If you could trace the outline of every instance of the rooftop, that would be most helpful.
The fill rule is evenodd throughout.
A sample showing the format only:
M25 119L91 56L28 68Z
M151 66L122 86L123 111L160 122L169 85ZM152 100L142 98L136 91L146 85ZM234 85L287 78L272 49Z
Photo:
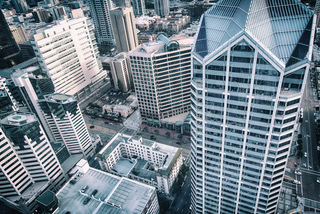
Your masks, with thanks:
M74 102L77 100L71 95L55 93L53 94L44 95L45 99L47 102L62 103Z
M6 117L0 121L0 125L1 124L13 125L18 126L33 122L37 121L37 119L34 114L30 113L28 113L14 112L14 113Z
M105 156L101 158L106 158L112 153L114 149L122 143L124 144L131 143L134 145L143 145L150 148L149 152L150 151L155 151L161 153L166 157L164 161L162 166L158 167L158 169L159 173L163 173L165 174L169 172L179 156L180 156L182 149L167 145L158 143L157 142L145 139L139 136L131 136L117 133L111 140L99 153L99 154ZM127 171L127 168L123 170Z
M59 191L57 195L59 202L59 209L54 213L59 214L63 214L69 211L72 213L94 213L98 214L103 213L111 213L115 214L126 213L141 213L155 190L155 188L123 177L123 178L91 168L84 174L76 174L77 180L75 184L68 183ZM95 189L98 190L97 194L91 198L91 199L87 204L83 204L83 201L92 194ZM81 189L87 185L88 189L83 193L81 193Z
M221 48L228 44L235 37L244 33L249 36L261 46L281 64L288 66L306 58L309 47L312 27L313 13L299 1L295 0L281 0L277 1L263 0L259 1L251 0L241 0L235 1L225 0L221 0L205 12L202 17L200 27L198 31L197 40L194 46L194 52L204 58L209 54L221 51Z

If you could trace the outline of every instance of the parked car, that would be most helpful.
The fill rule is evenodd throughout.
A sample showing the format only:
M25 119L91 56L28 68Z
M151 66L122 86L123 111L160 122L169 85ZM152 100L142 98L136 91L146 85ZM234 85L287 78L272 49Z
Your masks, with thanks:
M83 187L81 191L83 193L88 189L88 185L87 185Z
M92 194L90 195L95 196L98 191L96 188L92 193Z
M83 202L84 205L88 203L91 199L90 197L86 197L86 198Z

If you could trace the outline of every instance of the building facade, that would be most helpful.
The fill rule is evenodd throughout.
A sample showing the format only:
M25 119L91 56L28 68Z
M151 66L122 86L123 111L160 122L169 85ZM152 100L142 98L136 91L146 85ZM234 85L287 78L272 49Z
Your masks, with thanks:
M135 20L135 16L134 16L132 7L128 7L130 8L117 8L110 10L110 14L112 23L113 30L115 38L116 45L118 52L126 52L130 51L138 46L137 29L136 30Z
M143 16L145 13L145 0L131 0L131 4L133 8L134 15L137 16Z
M162 34L157 35L157 41L142 44L128 54L130 61L134 84L139 106L141 116L143 120L150 119L158 121L163 119L188 112L190 109L190 90L191 64L190 57L192 40L188 40L172 41Z
M17 44L19 44L29 41L28 35L27 34L22 25L12 25L10 26L9 27L11 32Z
M175 147L170 146L151 141L138 136L133 136L117 134L110 141L107 146L106 146L100 151L98 156L101 169L118 175L128 177L156 187L158 191L168 194L170 194L171 189L178 176L181 167L183 163L182 150ZM116 167L122 161L124 162L129 161L132 165L131 172L125 174ZM149 167L145 166L149 165Z
M14 38L12 34L5 18L1 10L0 12L0 30L1 28L0 35L0 69L10 68L11 67L22 62L23 60L21 53L21 51Z
M19 13L27 13L29 8L28 4L27 4L26 0L14 0L10 1L12 5L18 14Z
M0 143L1 147L0 176L2 182L0 194L12 203L17 203L26 213L33 212L37 206L35 200L36 197L44 190L48 188L52 189L59 188L66 182L64 173L62 168L42 128L33 114L27 113L13 113L0 121L1 127L1 139Z
M169 15L170 9L169 4L169 0L154 0L154 7L156 14L160 16L160 17L164 17L168 15Z
M64 142L67 148L70 155L75 154L83 154L84 157L87 158L92 156L94 151L94 147L85 123L80 109L76 100L73 96L63 94L54 94L44 95L44 99L38 101L40 107L42 111L47 124L50 129L45 131L52 133L51 134L56 142Z
M55 92L60 93L64 93L70 95L74 95L79 101L104 83L106 77L106 73L102 68L98 49L92 23L86 17L77 19L57 21L57 24L51 27L40 29L31 42L42 70L45 71L52 80L55 88Z
M115 88L120 91L127 92L133 88L133 83L132 76L130 68L129 59L126 53L121 53L116 56L110 60L111 74L113 83Z
M95 32L97 39L98 44L101 45L107 46L111 46L115 45L114 36L111 23L110 12L111 5L108 5L112 2L108 0L90 0L89 2L91 15L95 28Z
M291 144L297 123L299 110L308 74L313 42L314 26L315 22L313 13L298 1L228 1L222 0L210 8L202 17L192 53L191 110L191 178L192 182L191 189L192 213L275 213Z

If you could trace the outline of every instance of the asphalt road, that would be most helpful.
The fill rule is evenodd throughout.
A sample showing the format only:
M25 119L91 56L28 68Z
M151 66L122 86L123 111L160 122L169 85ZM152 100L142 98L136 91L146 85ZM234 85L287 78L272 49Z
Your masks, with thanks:
M310 76L308 76L304 97L303 98L301 107L304 109L303 116L303 121L301 125L301 133L303 136L303 150L302 148L303 156L301 159L301 163L300 167L302 175L297 177L297 180L300 180L302 185L301 192L304 198L320 201L320 184L316 182L318 176L320 177L318 161L318 157L316 133L316 125L314 116L315 110L315 106L319 104L319 101L317 100L312 87L311 86ZM306 157L304 156L307 152Z
M191 211L189 210L191 203L191 180L190 169L189 172L187 174L186 179L183 185L182 189L179 194L175 197L175 199L172 204L169 210L171 214L187 214Z

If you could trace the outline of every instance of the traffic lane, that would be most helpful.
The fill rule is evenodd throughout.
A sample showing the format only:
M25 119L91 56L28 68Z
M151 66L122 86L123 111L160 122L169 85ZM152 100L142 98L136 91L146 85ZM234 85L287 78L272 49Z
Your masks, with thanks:
M303 197L306 198L313 200L319 201L320 195L320 183L317 183L317 178L319 177L320 179L320 174L318 173L302 170L303 191Z
M170 208L171 213L180 214L186 214L190 211L189 210L191 203L191 176L190 169L189 172L187 174L184 184L180 193L176 196L174 202L172 203L171 210Z

